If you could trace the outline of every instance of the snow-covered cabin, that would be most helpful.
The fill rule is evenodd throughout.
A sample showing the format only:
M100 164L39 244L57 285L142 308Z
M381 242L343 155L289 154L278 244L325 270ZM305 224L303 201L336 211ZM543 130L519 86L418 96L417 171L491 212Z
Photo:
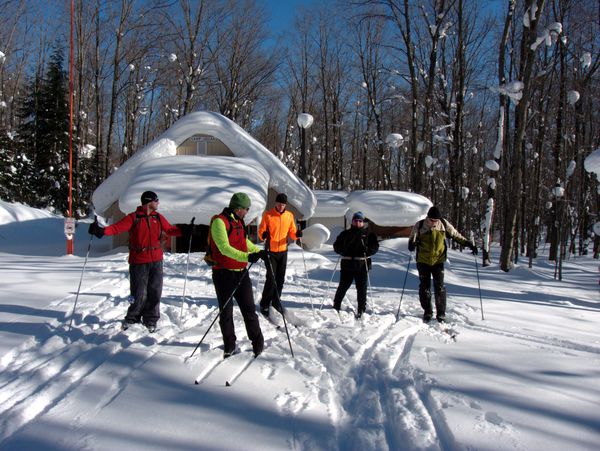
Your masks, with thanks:
M173 224L189 224L193 217L198 226L198 239L194 238L193 250L204 249L206 230L212 216L219 213L228 205L231 195L236 192L246 192L251 198L252 206L246 217L246 224L259 221L264 210L273 206L275 197L280 191L288 195L288 209L293 212L298 220L305 220L313 215L317 202L311 190L270 151L234 122L216 112L195 112L181 118L150 144L139 150L101 184L95 191L92 198L96 212L112 224L139 206L141 194L147 190L156 192L160 200L159 211ZM173 239L170 245L173 250L187 251L189 245L180 239ZM127 244L127 233L113 237L113 247Z
M413 225L419 220L425 217L428 210L432 205L431 201L422 195L401 191L371 191L366 190L353 192L337 191L315 191L317 206L313 216L308 220L308 224L322 224L332 231L329 241L333 241L339 232L348 227L354 212L361 211L368 219L371 230L380 238L407 237Z

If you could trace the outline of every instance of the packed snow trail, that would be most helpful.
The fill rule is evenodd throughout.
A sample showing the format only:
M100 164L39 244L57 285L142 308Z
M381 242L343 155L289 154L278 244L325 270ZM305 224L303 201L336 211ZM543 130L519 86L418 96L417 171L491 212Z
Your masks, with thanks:
M337 278L331 276L336 263L334 253L306 254L313 303L324 308L312 310L301 253L292 248L282 300L288 313L288 327L295 355L292 359L285 333L259 315L266 350L253 360L239 308L234 307L234 322L241 354L223 361L222 337L216 323L192 359L190 354L218 312L210 272L198 254L190 259L185 301L182 297L187 254L165 256L163 301L157 333L149 334L141 324L122 332L119 325L129 305L126 254L90 258L71 332L66 328L75 296L73 290L39 304L39 314L48 320L24 327L29 311L15 309L8 323L13 330L26 330L31 336L0 359L0 448L13 449L51 444L57 449L182 449L214 448L213 435L226 436L223 447L242 448L248 443L247 431L257 431L251 442L265 449L324 450L436 450L482 448L493 441L499 449L532 448L522 436L536 410L526 410L516 400L512 423L506 419L513 409L478 398L480 377L494 378L497 399L511 399L510 387L519 377L528 388L532 379L552 378L555 373L568 378L569 361L588 362L589 370L581 377L597 380L600 345L594 335L559 333L566 315L561 315L559 325L532 323L527 316L519 323L512 307L530 283L531 291L540 290L531 276L515 292L483 293L498 300L482 323L479 319L477 283L471 257L454 254L446 275L449 286L448 315L450 327L460 333L456 342L436 323L423 325L416 287L416 273L411 273L404 295L399 322L395 317L402 289L389 274L402 278L407 259L387 258L383 249L378 261L392 261L383 267L375 260L367 312L359 321L352 316L357 297L353 286L348 292L339 317L330 306ZM497 366L490 348L508 343L528 356L553 355L545 371L533 375L525 369L513 374ZM552 404L545 388L532 384L544 420L552 422L561 410L584 445L591 439L597 420ZM583 321L595 313L592 304L582 300L551 305ZM264 281L264 268L256 267L251 273L257 304ZM471 380L449 372L458 360L476 376ZM565 383L553 396L574 399L572 387ZM62 262L78 278L80 266L68 260ZM508 317L520 327L504 328L500 316ZM124 418L144 418L144 424L122 423ZM538 308L532 303L519 303L520 311ZM515 366L528 363L515 352ZM566 368L561 372L552 366L564 360ZM472 428L465 428L461 420L470 417ZM556 283L551 292L569 291ZM166 440L165 426L175 432Z
M439 446L435 423L444 422L430 412L413 374L415 370L408 363L415 336L423 327L395 321L394 315L373 312L357 322L351 313L342 313L343 321L327 307L319 313L306 308L304 292L294 289L294 284L304 285L305 278L291 271L284 303L289 312L288 326L294 345L301 347L295 360L291 359L285 336L272 324L261 318L266 340L265 352L250 369L247 351L223 360L218 328L208 334L205 346L201 347L197 363L187 363L193 367L201 367L194 382L207 386L223 386L225 382L261 377L272 378L282 372L292 372L315 390L312 395L299 397L293 392L278 394L275 399L283 414L290 419L302 413L304 406L322 405L335 432L339 449L369 449L368 443L378 449L398 449L408 442L424 447ZM188 347L192 345L188 332L200 333L216 315L209 270L202 265L190 264L188 296L185 301L178 299L184 272L181 256L168 256L166 261L162 316L157 334L149 335L143 326L136 325L126 331L120 331L120 321L128 305L128 283L125 266L120 262L106 265L98 271L105 275L117 274L86 287L80 292L80 304L73 329L69 334L57 320L47 332L3 360L2 384L0 388L0 413L4 440L40 416L50 412L65 412L71 397L81 397L91 383L107 376L112 382L92 411L101 411L121 394L139 370L173 341L183 339ZM69 307L73 295L50 303L56 307ZM236 331L244 331L239 312L235 309ZM179 349L181 362L186 362L185 348ZM328 447L333 444L328 440L316 446ZM77 418L78 425L86 422L85 415ZM26 371L30 376L24 385L22 376ZM115 371L115 365L124 365L125 370ZM279 361L268 362L275 355L280 355ZM300 439L298 433L294 430L294 442ZM318 357L329 364L324 368ZM178 304L184 313L180 319ZM332 362L345 362L340 367Z

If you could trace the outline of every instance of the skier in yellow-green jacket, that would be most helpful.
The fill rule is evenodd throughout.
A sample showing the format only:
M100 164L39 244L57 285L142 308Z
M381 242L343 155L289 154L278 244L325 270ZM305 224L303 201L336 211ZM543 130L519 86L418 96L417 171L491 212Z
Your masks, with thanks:
M219 305L220 313L219 322L224 343L224 359L237 352L234 326L232 297L236 300L243 317L248 337L252 343L254 355L258 356L263 351L264 340L256 312L253 295L252 287L247 268L247 262L254 263L261 259L267 259L266 252L255 245L246 237L244 218L252 205L249 196L244 193L235 193L231 198L229 205L222 213L214 217L210 225L210 248L214 263L212 270L212 277Z
M447 255L446 238L450 238L460 244L471 249L473 253L477 255L477 248L474 243L460 234L447 220L443 219L438 208L433 205L429 210L426 218L417 222L414 226L409 237L408 246L410 252L417 250L416 262L419 275L419 300L424 311L423 322L429 322L432 317L431 292L431 279L433 278L435 296L436 318L439 322L445 322L446 304L446 289L444 285L444 265Z

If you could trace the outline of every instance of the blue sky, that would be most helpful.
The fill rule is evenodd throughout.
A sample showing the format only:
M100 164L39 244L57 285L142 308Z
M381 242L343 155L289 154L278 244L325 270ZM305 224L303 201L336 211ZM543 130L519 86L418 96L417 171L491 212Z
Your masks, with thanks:
M270 15L271 15L271 23L272 31L276 34L291 27L293 23L293 20L296 8L300 5L310 5L314 0L264 0Z
M276 35L287 29L291 29L293 25L294 15L296 10L299 6L315 4L317 0L263 0L271 17L270 25L273 32ZM505 6L503 0L485 0L484 4L485 8L498 14L499 18L503 19ZM335 0L321 0L318 4L329 2L333 2Z

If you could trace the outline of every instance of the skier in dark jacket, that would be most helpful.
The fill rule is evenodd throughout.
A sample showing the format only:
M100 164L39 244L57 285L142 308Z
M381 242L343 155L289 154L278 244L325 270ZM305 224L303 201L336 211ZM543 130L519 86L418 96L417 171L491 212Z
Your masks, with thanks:
M432 317L431 292L431 279L433 278L435 296L436 318L439 322L445 322L446 304L446 290L444 284L444 264L447 254L446 238L450 238L458 243L471 249L473 253L477 255L477 248L474 243L463 236L446 220L442 218L438 207L432 206L427 213L427 217L414 225L409 237L408 248L411 252L417 249L416 259L420 282L419 289L419 300L424 311L423 322L429 322Z
M360 318L365 311L366 307L368 278L368 272L371 268L371 260L369 257L375 254L379 250L379 245L376 237L374 233L369 232L368 227L364 226L365 218L362 212L357 212L353 215L350 229L345 230L340 233L336 239L333 246L335 252L341 255L340 276L340 281L333 302L333 308L339 312L343 298L354 280L356 284L357 292L357 304L358 302L356 317Z
M99 238L129 231L129 258L130 290L134 301L129 308L121 326L125 330L132 324L142 322L151 333L155 331L160 315L160 304L163 282L163 257L162 242L169 236L182 236L181 229L171 225L158 211L159 199L155 192L147 191L141 195L141 205L137 207L136 211L129 214L115 224L105 227L100 226L96 221L89 226L89 233Z

